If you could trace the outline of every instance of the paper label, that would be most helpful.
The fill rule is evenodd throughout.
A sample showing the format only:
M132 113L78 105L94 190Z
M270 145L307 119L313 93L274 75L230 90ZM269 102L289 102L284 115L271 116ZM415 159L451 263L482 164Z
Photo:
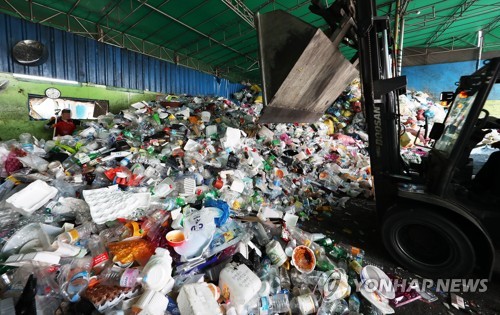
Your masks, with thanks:
M85 164L91 161L90 157L87 155L83 156L79 159L79 160L81 164Z
M75 229L71 229L73 230L68 231L72 243L77 241L79 238L79 234L77 230Z
M120 279L120 286L123 287L134 287L137 281L137 277L139 274L139 270L137 269L126 269L123 273Z
M103 253L98 255L93 258L93 267L94 267L101 264L101 263L105 262L109 260L109 257L107 252L105 252Z
M83 176L80 174L76 175L72 178L74 178L74 182L77 183L82 183L83 181Z
M267 248L266 249L267 254L274 265L280 265L284 263L286 261L287 257L286 253L278 242L277 241L274 245Z

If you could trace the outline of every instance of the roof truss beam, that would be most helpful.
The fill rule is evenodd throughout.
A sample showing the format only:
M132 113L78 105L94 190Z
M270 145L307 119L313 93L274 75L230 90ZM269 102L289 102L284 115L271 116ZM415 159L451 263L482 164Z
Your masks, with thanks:
M254 12L247 7L241 0L221 0L221 1L239 16L247 23L253 28L255 28L254 17Z
M443 25L441 25L434 35L433 35L424 43L428 47L437 41L440 36L444 34L449 27L454 23L457 17L461 17L474 3L478 1L479 0L465 0L462 4L462 5L456 8L452 14L451 18L446 21Z
M143 39L148 40L155 35L164 30L174 23L173 21L169 20L168 22L153 32L147 35L147 36ZM207 4L208 0L206 0L201 3L187 11L187 12L183 14L178 18L180 19L186 16L195 11L204 5ZM212 20L210 19L206 20L200 24L204 24L208 22L208 20ZM163 44L166 42L162 43Z
M188 29L196 33L201 36L206 38L214 43L223 47L228 50L230 50L238 54L248 58L254 60L254 58L242 53L223 43L206 34L183 22L155 7L147 3L146 0L136 0L142 3L149 8L170 19Z

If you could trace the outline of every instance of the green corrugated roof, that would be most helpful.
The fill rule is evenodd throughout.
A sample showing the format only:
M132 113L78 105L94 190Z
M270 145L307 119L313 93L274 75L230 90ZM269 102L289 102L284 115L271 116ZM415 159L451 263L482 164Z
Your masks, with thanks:
M224 1L234 4L242 3L253 12L266 12L279 9L288 11L301 19L318 27L326 28L326 23L318 16L311 13L308 8L310 1L295 0L134 0L0 0L0 11L47 25L92 37L99 40L163 59L169 60L208 72L219 71L222 75L234 80L246 79L260 80L257 62L258 56L258 43L255 29L226 5ZM472 47L477 44L477 30L484 30L484 51L500 50L500 3L496 0L401 0L402 3L408 2L405 17L405 47L444 47L448 49L456 49ZM396 0L378 0L379 14L395 15ZM345 47L341 49L347 56L353 52Z

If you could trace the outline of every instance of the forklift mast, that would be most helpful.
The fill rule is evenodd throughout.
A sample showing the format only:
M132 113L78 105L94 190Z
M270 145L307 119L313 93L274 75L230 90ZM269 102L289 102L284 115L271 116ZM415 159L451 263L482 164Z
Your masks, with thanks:
M374 0L368 1L357 1L357 24L359 67L364 100L364 107L368 128L371 169L373 176L377 210L382 213L393 204L397 194L397 185L394 180L402 176L402 169L399 138L400 129L398 100L400 90L406 90L406 76L393 77L391 51L389 47L390 38L389 23L388 17L376 17L376 5Z
M283 123L290 122L315 123L322 117L326 110L352 81L360 74L364 98L364 108L368 127L370 158L378 211L382 211L392 205L397 195L397 186L392 178L402 176L399 146L399 130L398 91L406 87L406 77L393 77L388 17L376 17L375 0L358 1L348 0L338 0L327 8L322 8L317 1L312 1L311 11L323 17L330 26L330 31L324 32L283 11L279 10L257 15L256 22L259 37L261 68L263 81L264 111L258 122L263 123ZM352 61L345 58L338 47L342 41L358 51ZM346 42L345 37L351 40Z

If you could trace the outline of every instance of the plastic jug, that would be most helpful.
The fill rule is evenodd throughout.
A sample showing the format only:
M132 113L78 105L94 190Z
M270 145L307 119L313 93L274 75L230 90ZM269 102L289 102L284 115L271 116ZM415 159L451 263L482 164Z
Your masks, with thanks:
M205 314L222 315L222 313L214 295L207 283L203 282L204 283L199 283L187 284L182 287L178 296L177 301L180 313L183 315L203 315Z
M246 265L229 264L220 272L219 285L221 289L221 293L224 298L228 299L234 304L242 306L249 302L259 291L261 289L262 283L258 276L249 269Z

